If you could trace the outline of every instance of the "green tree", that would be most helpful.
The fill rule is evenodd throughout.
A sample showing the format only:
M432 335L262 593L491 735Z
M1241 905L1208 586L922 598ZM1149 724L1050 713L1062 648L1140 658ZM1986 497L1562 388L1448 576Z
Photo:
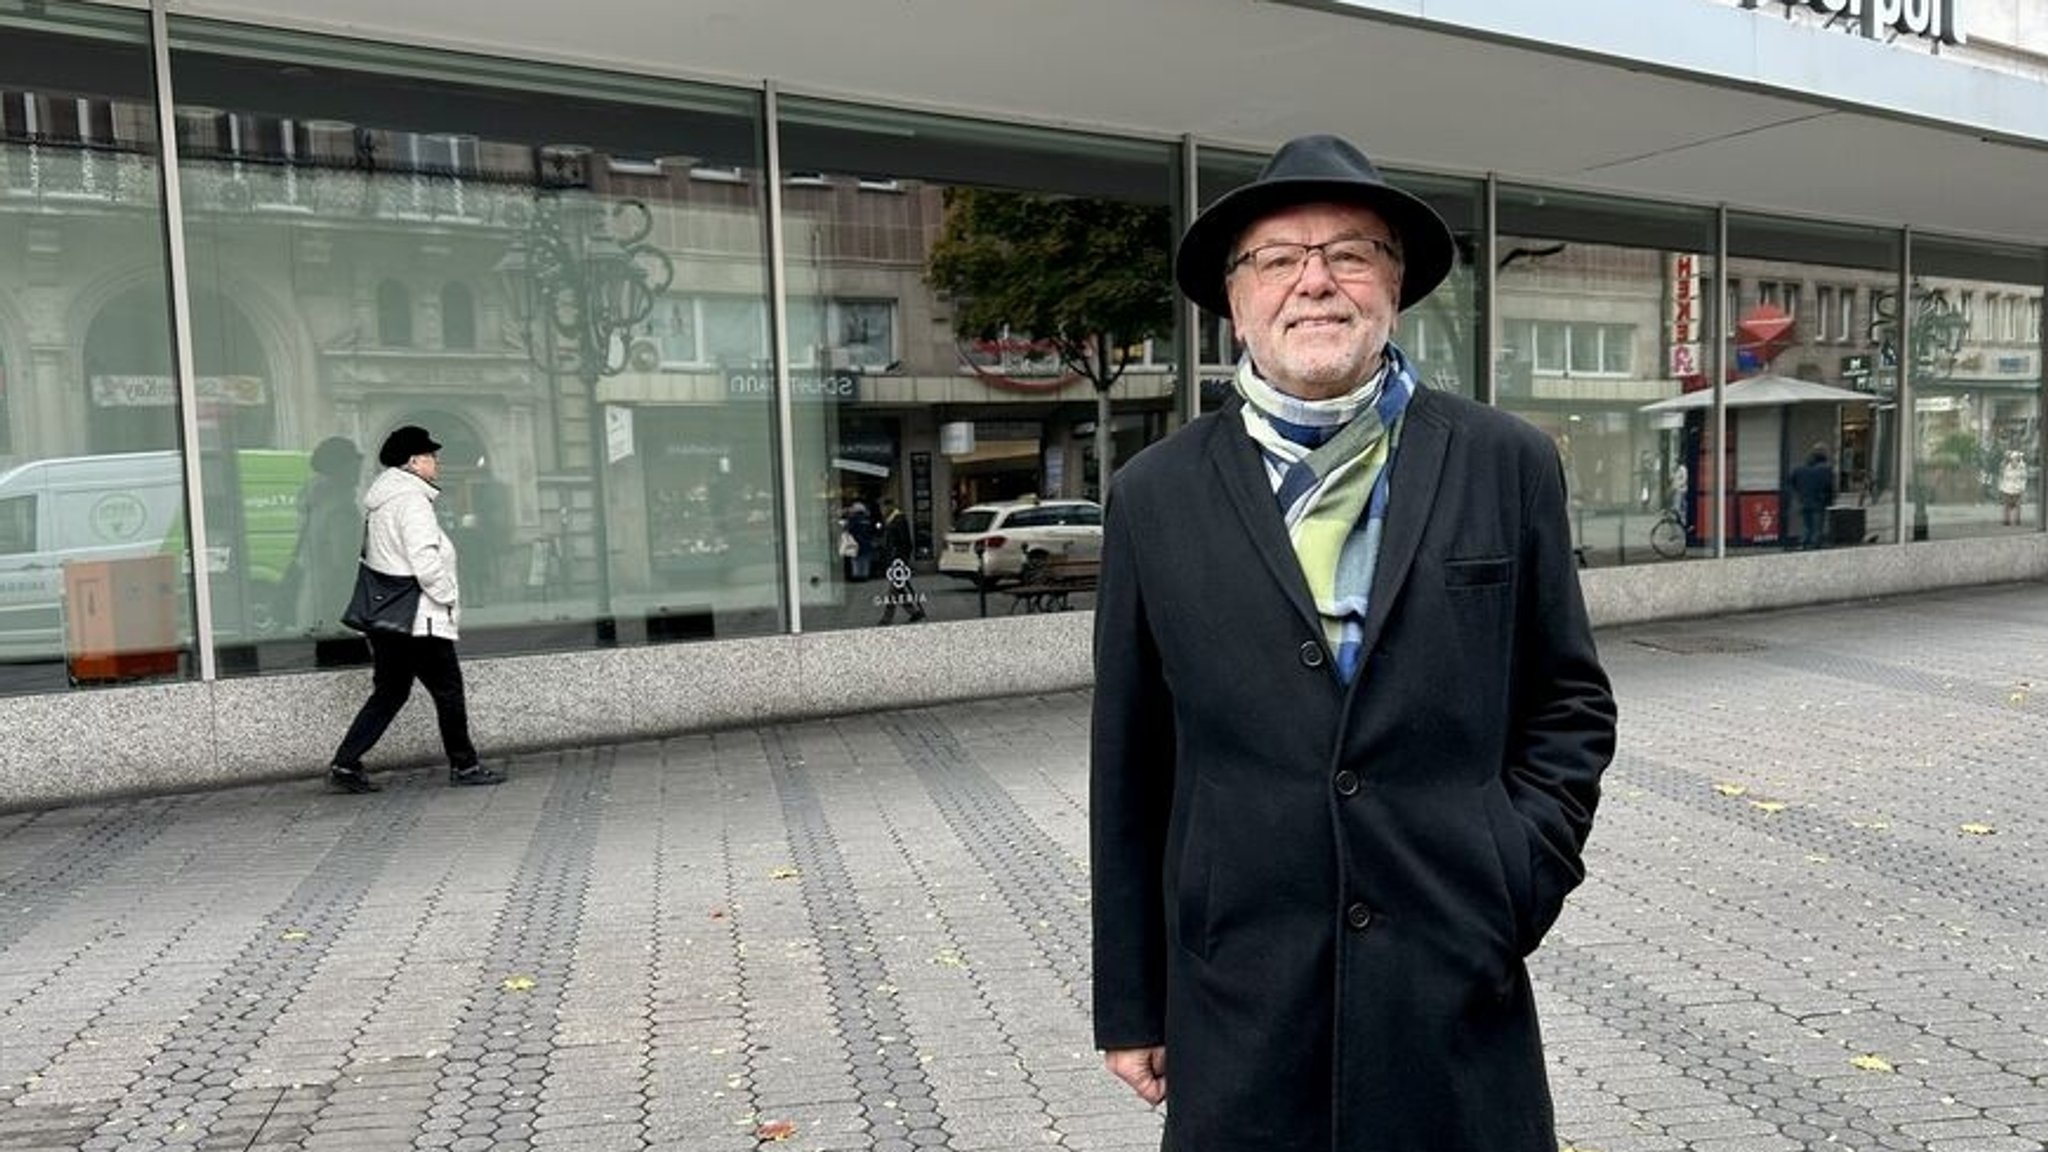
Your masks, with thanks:
M1097 394L1095 443L1098 491L1106 493L1112 466L1110 391L1146 340L1170 335L1174 322L1174 291L1170 268L1171 215L1165 206L956 186L944 192L944 225L927 261L928 282L951 299L955 335L983 339L1027 335L1052 347L1064 368L1089 380Z

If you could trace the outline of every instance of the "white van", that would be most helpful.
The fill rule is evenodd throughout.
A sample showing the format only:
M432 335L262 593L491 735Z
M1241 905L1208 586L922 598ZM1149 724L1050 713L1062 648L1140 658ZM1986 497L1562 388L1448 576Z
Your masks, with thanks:
M45 655L61 651L65 562L116 559L161 553L179 549L184 511L182 462L177 452L159 451L45 459L22 464L0 475L0 635L11 654L28 645Z

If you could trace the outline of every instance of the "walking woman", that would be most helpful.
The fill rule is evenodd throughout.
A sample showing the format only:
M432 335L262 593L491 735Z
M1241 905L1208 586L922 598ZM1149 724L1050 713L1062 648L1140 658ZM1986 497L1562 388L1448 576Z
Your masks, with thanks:
M363 563L380 573L414 576L423 587L410 635L372 632L373 690L334 754L328 780L335 789L351 793L375 792L380 788L363 770L362 757L374 746L406 701L416 678L433 698L452 785L495 785L506 776L481 764L470 737L462 677L455 649L459 611L456 553L432 509L441 492L437 484L440 446L423 427L409 425L393 430L378 452L382 470L364 496L367 511Z

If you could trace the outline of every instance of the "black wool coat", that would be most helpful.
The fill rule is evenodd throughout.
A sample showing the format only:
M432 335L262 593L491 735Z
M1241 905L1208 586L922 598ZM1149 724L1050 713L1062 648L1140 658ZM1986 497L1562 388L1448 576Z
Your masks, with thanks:
M1580 856L1614 744L1615 710L1581 600L1557 450L1526 421L1448 393L1419 389L1408 409L1390 476L1390 500L1358 679L1348 688L1339 680L1262 463L1233 402L1135 457L1116 479L1108 505L1096 621L1091 803L1095 1040L1103 1049L1166 1045L1168 1137L1174 1152L1556 1152L1552 1110L1525 961L1584 874Z

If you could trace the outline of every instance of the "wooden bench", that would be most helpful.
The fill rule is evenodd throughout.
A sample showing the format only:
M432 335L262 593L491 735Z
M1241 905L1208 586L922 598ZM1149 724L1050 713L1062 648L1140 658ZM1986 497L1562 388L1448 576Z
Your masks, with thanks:
M1061 557L1045 557L1043 562L1027 563L1020 583L1003 590L1012 597L1011 614L1021 611L1028 613L1062 611L1071 608L1069 598L1072 594L1094 592L1099 576L1099 558Z

